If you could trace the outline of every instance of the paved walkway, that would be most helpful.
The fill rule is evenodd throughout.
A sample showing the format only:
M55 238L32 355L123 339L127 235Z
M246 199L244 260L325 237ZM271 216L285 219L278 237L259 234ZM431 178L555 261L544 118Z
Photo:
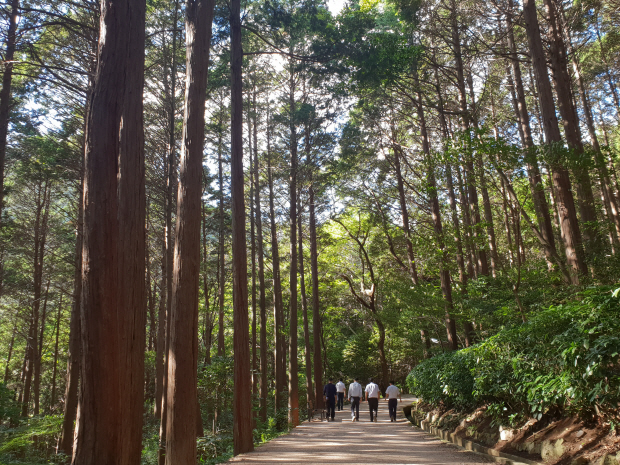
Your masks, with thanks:
M370 423L367 403L361 403L359 422L351 422L349 405L345 405L345 410L336 413L335 422L315 421L302 423L289 434L282 436L256 448L253 452L237 456L229 461L256 464L324 464L328 463L349 464L371 463L380 464L427 464L436 465L459 464L467 465L471 464L494 463L491 459L472 452L462 451L455 446L446 444L416 428L405 418L401 408L410 398L403 397L403 404L399 403L397 422L390 422L386 401L380 400L378 422Z

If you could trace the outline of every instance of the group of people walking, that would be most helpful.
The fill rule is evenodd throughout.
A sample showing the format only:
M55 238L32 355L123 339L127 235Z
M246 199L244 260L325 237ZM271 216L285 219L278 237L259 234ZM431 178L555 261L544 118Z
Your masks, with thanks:
M371 422L377 421L379 399L381 395L381 391L378 385L370 378L368 383L363 389L357 378L348 387L348 396L351 406L351 421L359 421L359 417L360 403L364 401L364 395L368 404ZM334 385L330 377L328 384L324 386L323 392L327 410L327 420L334 420L336 408L340 411L344 409L344 400L347 395L347 390L342 378ZM390 381L388 386L383 396L388 403L390 421L396 421L396 413L398 400L402 401L400 391L393 381Z

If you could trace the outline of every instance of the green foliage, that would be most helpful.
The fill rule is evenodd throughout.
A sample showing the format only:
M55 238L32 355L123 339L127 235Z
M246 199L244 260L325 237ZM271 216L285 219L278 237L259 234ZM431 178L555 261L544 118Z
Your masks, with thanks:
M14 398L15 394L13 390L8 389L4 383L0 383L0 425L7 421L13 424L18 417L20 413L19 405L15 402Z
M506 328L487 340L468 349L444 354L423 362L412 370L407 379L408 385L412 392L432 404L467 408L492 404L494 410L526 414L539 418L546 413L566 412L585 414L594 410L603 414L613 412L620 398L620 371L619 364L620 345L619 298L612 296L609 288L593 288L584 291L575 299L539 312L528 323Z
M63 419L61 415L54 416L34 417L23 421L15 427L6 429L1 432L0 439L0 459L9 463L27 463L31 462L40 463L44 461L47 463L61 463L65 460L64 456L55 455L55 449L62 424Z

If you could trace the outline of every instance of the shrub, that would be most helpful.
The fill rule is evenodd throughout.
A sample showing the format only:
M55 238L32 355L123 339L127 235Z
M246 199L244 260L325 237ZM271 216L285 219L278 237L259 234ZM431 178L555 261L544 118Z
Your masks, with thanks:
M600 414L613 413L620 398L620 308L619 299L611 295L608 288L596 288L583 291L576 300L560 305L550 307L536 314L529 322L506 328L487 340L470 348L444 354L423 362L412 370L407 380L411 392L434 405L454 406L461 409L484 405L503 405L507 412L521 412L538 418L550 411L565 411L584 413L596 411Z

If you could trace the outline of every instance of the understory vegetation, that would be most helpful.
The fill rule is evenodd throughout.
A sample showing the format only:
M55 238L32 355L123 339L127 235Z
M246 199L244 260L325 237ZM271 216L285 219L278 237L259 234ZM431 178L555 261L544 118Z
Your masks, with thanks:
M417 365L407 377L407 384L411 392L433 406L469 411L485 405L488 414L509 424L528 418L541 419L543 415L558 416L579 416L590 420L594 414L613 424L618 424L618 404L620 398L620 300L617 290L607 287L592 287L567 297L564 301L533 313L528 321L509 324L494 335L466 349L440 354Z

